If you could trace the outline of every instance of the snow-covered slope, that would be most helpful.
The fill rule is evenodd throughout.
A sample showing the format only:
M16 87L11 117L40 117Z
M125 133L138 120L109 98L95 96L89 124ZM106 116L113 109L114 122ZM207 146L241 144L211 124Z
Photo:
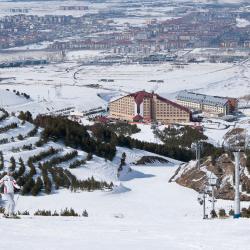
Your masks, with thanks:
M72 207L79 212L85 209L90 213L88 218L39 217L23 216L21 220L1 220L0 232L2 236L0 243L0 248L12 250L20 248L24 250L32 249L39 250L53 250L84 249L99 250L108 249L113 250L117 249L124 250L150 250L154 249L161 250L169 249L174 250L192 250L196 249L211 250L227 250L248 249L248 237L247 233L249 226L249 219L232 220L234 219L214 220L202 220L202 208L197 201L197 196L195 192L173 183L168 183L169 178L174 174L176 168L167 168L163 167L155 168L138 166L134 169L141 172L148 177L131 180L123 183L131 191L123 193L90 192L72 193L65 191L50 196L30 197L20 197L17 205L18 209L34 211L39 208L54 209L60 210L65 207ZM229 209L232 203L223 203L219 201L215 208L223 207Z

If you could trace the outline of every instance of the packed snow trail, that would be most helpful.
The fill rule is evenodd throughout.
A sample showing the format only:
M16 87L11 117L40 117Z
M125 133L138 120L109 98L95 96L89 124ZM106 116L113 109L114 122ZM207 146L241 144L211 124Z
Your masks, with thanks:
M71 193L67 190L63 190L58 193L47 196L33 197L20 197L17 209L34 211L38 209L44 209L59 210L66 207L73 207L78 213L86 209L90 213L88 218L80 217L76 218L68 217L44 217L22 216L22 220L13 220L1 219L0 233L2 236L0 242L0 249L47 250L89 249L94 250L104 249L115 250L150 250L154 249L158 250L197 249L214 250L249 249L249 219L243 219L236 220L230 219L202 220L202 210L197 201L197 194L192 190L184 188L174 183L168 183L169 178L175 173L176 167L139 167L134 168L141 173L138 177L122 183L127 192L91 192Z

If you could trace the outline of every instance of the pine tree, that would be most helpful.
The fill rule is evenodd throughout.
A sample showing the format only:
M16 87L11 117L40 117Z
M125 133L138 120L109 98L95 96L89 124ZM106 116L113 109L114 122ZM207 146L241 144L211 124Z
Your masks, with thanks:
M25 172L25 166L22 158L20 156L19 161L19 165L20 165L19 169L17 173L18 177L22 176Z
M211 218L217 218L218 217L216 211L215 210L211 210L211 211L210 215L211 213Z
M4 169L4 160L3 153L4 152L0 151L0 171Z
M87 161L89 161L93 159L93 154L92 153L88 153L87 157L86 158Z
M43 187L43 183L41 178L39 177L38 177L35 184L32 189L31 192L32 195L35 196L41 191Z
M82 214L83 217L88 217L88 213L85 209Z
M29 194L30 192L33 188L35 183L33 179L34 178L28 178L28 179L23 186L22 191L22 195Z
M14 157L12 156L10 159L10 164L11 164L9 168L11 170L9 171L13 171L11 172L15 171L16 167L16 162Z

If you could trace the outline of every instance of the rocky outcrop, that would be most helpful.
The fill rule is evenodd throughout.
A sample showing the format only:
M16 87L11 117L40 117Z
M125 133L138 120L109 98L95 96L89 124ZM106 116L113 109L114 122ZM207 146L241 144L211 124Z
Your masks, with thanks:
M224 154L217 159L207 158L201 165L199 169L196 161L192 161L186 164L182 165L171 179L171 180L183 186L194 189L198 192L200 192L209 187L209 180L216 179L215 196L218 199L234 200L234 161L233 156L226 154ZM250 201L250 175L246 167L246 158L243 153L241 156L241 182L242 186L241 199L243 201Z
M151 165L156 163L161 164L165 164L169 163L169 161L161 157L157 156L142 156L139 160L134 163L136 165Z

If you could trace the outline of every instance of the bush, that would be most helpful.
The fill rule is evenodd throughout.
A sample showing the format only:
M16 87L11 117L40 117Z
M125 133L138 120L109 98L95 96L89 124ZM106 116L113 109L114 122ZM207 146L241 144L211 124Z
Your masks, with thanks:
M85 209L82 214L83 217L88 217L88 213Z
M23 145L22 150L30 150L28 151L32 150L33 146L32 148L32 144L28 144L30 145Z
M60 214L62 216L71 216L78 217L79 215L73 210L75 209L69 208L71 209L65 208L67 209L62 210Z
M28 137L32 137L36 135L38 131L38 127L36 125L35 128L30 131L27 135Z
M29 211L26 210L22 212L20 211L17 212L18 215L30 215Z
M43 164L47 166L47 167L51 167L55 165L59 164L63 162L68 161L74 158L78 155L78 153L75 149L75 151L73 151L62 156L56 156L51 159Z
M52 148L54 147L50 147L49 150L43 151L38 154L33 156L28 159L28 162L32 162L34 163L40 161L45 158L49 156L53 155L59 152L59 150L57 149Z
M17 137L18 140L23 140L24 139L23 135L19 134Z
M22 191L22 195L24 195L29 194L34 186L35 182L34 182L33 178L29 177L28 178L24 185L23 186Z
M225 209L220 209L219 212L219 217L222 218L226 217L226 214Z
M52 184L50 178L48 177L48 173L47 169L43 167L42 170L42 175L44 184L45 192L46 194L50 194L52 189Z
M0 214L4 214L5 212L5 208L4 207L0 207Z
M19 119L22 120L27 121L32 123L33 122L32 115L29 111L25 112L25 113L22 111L21 111L18 116Z
M73 169L85 164L87 162L84 160L78 160L74 161L74 162L70 164L69 168L72 169Z
M18 127L17 123L12 123L4 127L1 127L0 129L0 133L4 133L11 129L14 129Z
M230 209L229 214L229 216L234 216L234 210L232 209Z
M250 218L250 206L247 210L247 208L242 208L241 213L241 217L248 218Z
M49 210L37 210L34 214L34 216L51 216L51 211Z
M216 211L214 210L212 210L210 214L211 214L211 218L217 218L218 217Z
M41 178L39 177L38 177L35 184L32 189L31 192L32 195L35 196L39 194L39 191L40 193L43 187L43 183Z
M78 149L98 155L98 156L112 160L116 152L116 148L114 144L108 143L105 141L96 140L89 135L87 127L79 124L79 123L72 121L62 117L43 116L39 115L35 120L36 125L44 128L44 131L42 133L42 138L45 140L51 139L54 140L59 140L64 141L65 145L73 148Z
M51 215L54 216L58 216L60 215L56 212L58 211L53 211L55 212Z
M93 159L93 154L92 153L88 153L87 157L86 158L87 161L89 161Z
M6 138L2 138L4 139L0 139L0 144L6 144L10 141Z

